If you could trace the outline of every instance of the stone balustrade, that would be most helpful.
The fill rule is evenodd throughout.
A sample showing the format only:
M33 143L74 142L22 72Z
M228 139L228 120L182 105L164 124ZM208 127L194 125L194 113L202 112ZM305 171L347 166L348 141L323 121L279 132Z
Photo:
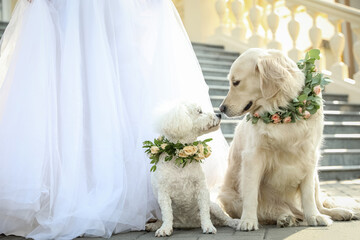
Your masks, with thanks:
M318 64L318 68L328 75L334 80L334 84L330 85L326 91L333 92L349 93L349 102L360 102L360 73L359 69L360 61L360 10L358 9L323 0L216 0L214 7L217 11L220 22L213 35L208 38L207 42L212 43L225 45L226 49L241 52L251 47L262 47L283 50L295 61L303 57L304 52L310 48L319 48L322 52L322 59ZM351 23L352 33L356 36L356 40L353 45L348 47L353 50L354 59L356 60L356 72L350 80L348 67L343 60L343 56L346 40L341 28L342 23ZM309 44L305 44L299 39L300 33L305 26L302 21L298 19L298 15L305 13L311 20L312 24L307 31ZM319 20L327 21L329 25L333 27L333 35L327 39L324 36L324 30L319 25ZM290 49L285 49L286 39L282 39L285 34L289 34L291 41ZM279 29L279 25L287 20L287 29ZM324 40L329 43L327 49L321 45ZM233 24L228 24L229 20L226 19L233 15ZM284 9L287 9L288 14L284 13ZM277 36L280 30L281 37Z

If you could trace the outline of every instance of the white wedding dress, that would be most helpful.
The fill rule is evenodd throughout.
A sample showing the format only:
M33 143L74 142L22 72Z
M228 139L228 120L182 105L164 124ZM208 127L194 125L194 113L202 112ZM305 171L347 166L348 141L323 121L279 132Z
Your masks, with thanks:
M133 230L142 230L148 219L161 216L157 203L153 196L150 181L150 163L141 146L144 140L151 140L158 136L153 130L152 121L155 108L166 102L177 99L184 99L198 102L206 110L212 110L207 88L194 52L171 0L35 0L31 3L25 0L19 0L7 29L1 41L0 60L0 234L23 236L38 239L69 239L84 235L108 237L114 233ZM213 157L205 161L204 168L211 187L220 182L226 167L227 145L220 131L212 134Z

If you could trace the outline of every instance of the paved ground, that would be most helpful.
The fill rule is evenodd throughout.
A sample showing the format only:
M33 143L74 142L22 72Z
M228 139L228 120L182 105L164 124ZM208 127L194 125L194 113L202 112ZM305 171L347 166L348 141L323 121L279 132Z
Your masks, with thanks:
M201 233L201 229L183 230L175 230L171 237L163 238L160 239L187 240L205 240L209 239L230 240L276 240L280 239L295 240L329 240L333 239L348 240L360 240L360 221L353 221L349 222L336 222L332 225L328 227L306 227L306 226L286 228L278 228L275 226L263 226L260 230L252 232L239 232L227 227L219 228L216 235L206 235ZM323 194L338 200L344 200L350 197L354 199L360 204L360 179L355 180L338 182L336 181L321 182ZM130 240L137 239L141 240L158 239L154 237L154 233L148 233L144 231L139 232L133 232L115 235L110 238L110 240ZM3 236L0 236L0 240L19 240L24 239L19 237L7 237ZM79 238L79 240L104 240L101 238Z

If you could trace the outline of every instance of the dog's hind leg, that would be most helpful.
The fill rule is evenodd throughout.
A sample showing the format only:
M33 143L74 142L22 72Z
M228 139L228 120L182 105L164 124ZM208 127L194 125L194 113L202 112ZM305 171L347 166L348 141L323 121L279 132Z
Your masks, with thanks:
M149 232L154 232L158 230L161 226L163 222L161 220L157 220L154 222L150 222L145 225L145 230Z
M240 218L242 214L242 209L243 207L242 200L239 193L232 189L228 188L223 188L220 193L218 197L218 199L226 213L232 218Z
M276 220L276 222L277 226L283 228L283 227L287 227L298 226L300 221L302 220L301 212L300 215L295 211L295 213L291 210L289 206L284 204L282 207L277 207L277 212L279 213L275 214L278 216Z
M317 175L315 178L315 199L317 207L320 213L323 214L330 216L332 220L339 221L348 221L352 219L356 219L356 215L354 216L353 212L350 210L332 205L328 204L329 209L323 206L325 205L321 202L320 197L320 193L319 180Z
M220 207L219 205L213 202L211 202L210 207L210 212L213 217L214 220L212 220L215 225L224 226L228 226L232 228L236 229L240 223L240 219L233 219L226 214Z

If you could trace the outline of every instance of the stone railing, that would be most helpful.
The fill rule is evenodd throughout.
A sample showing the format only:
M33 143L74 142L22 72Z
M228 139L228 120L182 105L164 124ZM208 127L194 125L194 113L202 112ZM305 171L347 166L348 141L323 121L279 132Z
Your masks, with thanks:
M360 61L360 10L355 8L323 0L212 0L219 23L213 27L213 34L207 37L204 42L224 45L227 50L242 52L251 47L258 47L278 49L287 53L289 57L295 60L302 58L305 51L311 48L320 48L322 53L322 61L318 64L318 68L333 79L334 83L328 86L327 92L349 94L349 102L360 102L360 73L359 69ZM347 50L353 50L349 53L355 60L354 74L350 77L348 67L343 60L346 39L341 28L343 23L350 23L352 34L356 35L356 39L351 46L347 46ZM183 10L186 11L186 3Z

